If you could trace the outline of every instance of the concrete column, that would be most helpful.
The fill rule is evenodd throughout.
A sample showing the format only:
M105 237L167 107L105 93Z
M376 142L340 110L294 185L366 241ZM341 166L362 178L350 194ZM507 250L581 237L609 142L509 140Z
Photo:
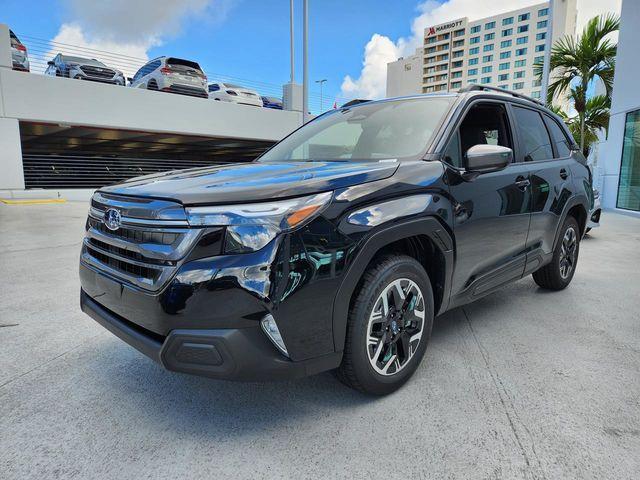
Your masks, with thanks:
M12 68L12 61L9 31L8 25L0 23L0 67L8 68Z
M24 189L25 188L19 127L19 123L17 119L7 118L0 118L0 190Z

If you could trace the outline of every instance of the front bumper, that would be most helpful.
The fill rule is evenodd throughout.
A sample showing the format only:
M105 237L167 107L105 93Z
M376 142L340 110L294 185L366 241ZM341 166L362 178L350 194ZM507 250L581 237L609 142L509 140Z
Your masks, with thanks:
M336 368L340 364L342 353L333 353L302 361L292 361L282 356L269 341L258 326L242 328L194 329L174 329L165 337L146 330L126 320L104 307L81 290L80 299L81 309L106 329L168 370L178 372L221 379L248 381L281 380L300 378Z

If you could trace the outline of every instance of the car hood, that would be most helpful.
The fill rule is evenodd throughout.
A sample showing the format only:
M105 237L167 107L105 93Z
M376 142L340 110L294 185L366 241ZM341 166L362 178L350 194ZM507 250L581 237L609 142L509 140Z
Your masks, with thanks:
M225 165L169 172L134 178L119 184L99 189L101 192L120 195L140 196L174 200L186 205L237 203L277 199L328 191L386 178L394 174L398 166L397 162L315 162L247 163Z

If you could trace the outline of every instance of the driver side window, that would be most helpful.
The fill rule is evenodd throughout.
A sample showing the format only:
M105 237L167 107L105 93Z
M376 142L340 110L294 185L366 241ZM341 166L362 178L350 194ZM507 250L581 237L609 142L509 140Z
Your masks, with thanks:
M467 113L462 123L451 139L445 151L444 161L457 168L464 168L466 164L466 153L471 147L481 144L498 145L513 149L511 132L509 126L507 112L502 104L475 104Z

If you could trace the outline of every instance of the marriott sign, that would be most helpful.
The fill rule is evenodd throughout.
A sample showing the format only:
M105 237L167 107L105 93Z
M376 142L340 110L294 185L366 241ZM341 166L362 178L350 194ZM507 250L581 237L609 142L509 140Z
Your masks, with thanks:
M435 34L443 32L459 27L463 25L463 20L458 20L427 28L427 36L435 35Z

